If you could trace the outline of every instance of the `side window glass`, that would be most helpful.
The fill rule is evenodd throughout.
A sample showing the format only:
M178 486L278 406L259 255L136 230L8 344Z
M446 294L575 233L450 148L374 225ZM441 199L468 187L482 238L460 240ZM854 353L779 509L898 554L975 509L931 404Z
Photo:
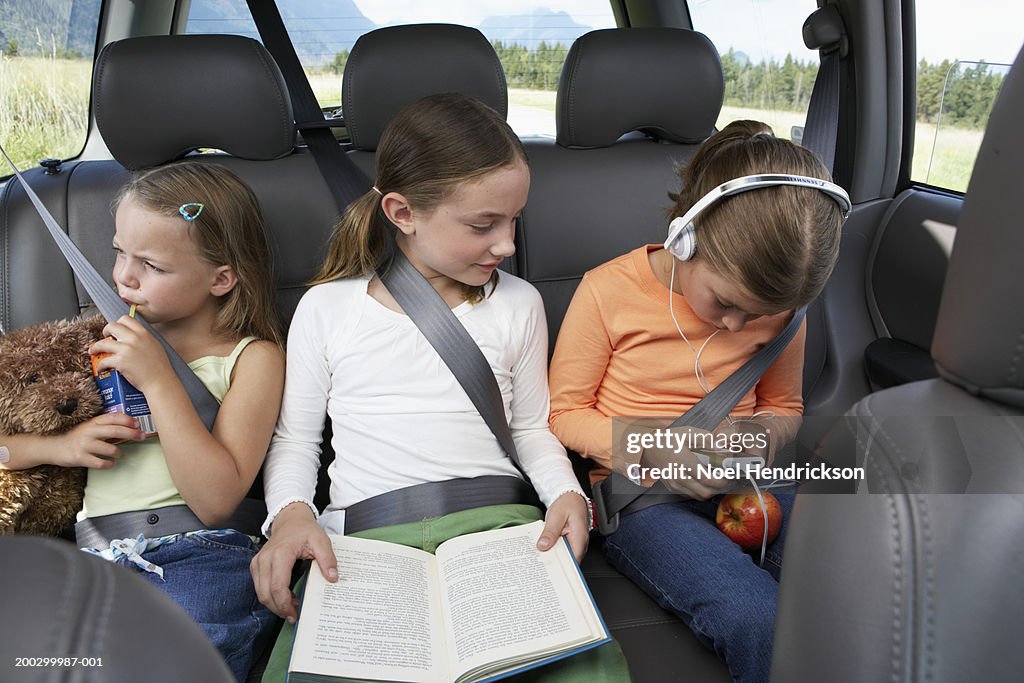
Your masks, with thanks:
M801 31L802 22L817 8L813 0L709 0L704 2L692 2L688 5L694 29L706 35L717 48L721 56L725 79L725 101L718 123L719 128L736 119L750 119L762 121L771 126L777 136L800 142L811 93L819 65L818 52L804 47Z
M960 5L947 0L916 3L917 95L915 138L910 177L914 181L960 192L966 190L992 106L1012 62L1021 46L1019 3L1011 0L992 0L974 5L967 11Z
M918 115L915 133L915 147L912 170L912 180L958 191L965 191L978 153L987 121L1003 80L1009 70L1010 64L991 64L983 62L945 60L933 66L922 59L918 67Z
M19 168L35 167L41 158L52 157L66 159L79 155L85 145L89 122L89 104L91 75L99 20L100 0L53 0L42 3L37 0L4 0L0 5L0 141ZM6 168L1 168L0 176L9 175Z

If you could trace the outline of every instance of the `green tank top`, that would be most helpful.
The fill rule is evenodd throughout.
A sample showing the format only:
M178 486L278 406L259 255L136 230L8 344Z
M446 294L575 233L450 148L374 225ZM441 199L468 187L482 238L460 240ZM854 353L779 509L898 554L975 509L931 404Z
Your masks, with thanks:
M120 445L122 456L113 468L102 470L89 468L83 508L78 519L185 504L171 477L157 436L141 442L126 442ZM238 356L256 337L246 337L240 341L228 356L205 356L188 363L190 367L218 401L222 401L228 390L232 371Z

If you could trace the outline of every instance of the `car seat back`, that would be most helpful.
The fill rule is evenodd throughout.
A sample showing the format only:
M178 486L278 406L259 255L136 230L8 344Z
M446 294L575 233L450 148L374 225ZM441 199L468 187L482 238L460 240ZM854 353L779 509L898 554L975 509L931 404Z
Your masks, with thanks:
M826 460L865 468L860 495L800 495L788 531L773 663L774 681L917 681L1016 680L1024 666L1024 649L1020 648L1015 628L1024 612L1024 593L1015 589L1022 579L1024 508L1024 371L1020 352L1024 315L1019 299L1024 273L1018 262L1024 246L1016 202L1024 186L1024 141L1018 131L1024 104L1024 52L1006 78L991 115L965 198L946 276L931 351L941 378L911 383L871 394L857 403L829 436L823 454Z
M557 140L530 138L525 141L532 172L530 200L523 215L516 256L518 272L537 287L545 301L551 350L573 293L585 272L642 244L663 242L667 232L667 210L673 205L667 194L680 190L676 167L686 162L713 130L722 105L724 82L718 52L704 35L683 29L645 28L596 30L577 39L570 48L558 86L556 105Z

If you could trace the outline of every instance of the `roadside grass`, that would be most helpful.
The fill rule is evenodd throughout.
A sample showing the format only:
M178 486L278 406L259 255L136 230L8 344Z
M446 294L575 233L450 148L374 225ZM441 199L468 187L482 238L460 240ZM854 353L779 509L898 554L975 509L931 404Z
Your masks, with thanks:
M306 72L307 77L313 90L319 104L323 107L338 107L341 103L342 75L326 72Z
M911 178L916 181L961 192L966 190L983 137L983 131L959 128L941 127L936 138L935 124L917 122L915 129L915 142ZM935 151L932 155L933 142Z
M0 142L17 165L23 169L36 166L40 159L48 157L67 158L78 155L84 146L89 118L88 106L92 61L57 59L42 57L13 57L2 55L0 59ZM0 171L0 176L10 175L5 169Z
M556 92L552 91L533 90L529 89L509 88L508 93L510 105L518 106L531 107L548 111L553 113L555 110Z
M791 127L796 126L803 126L805 121L805 114L797 112L770 110L724 106L721 112L716 125L719 130L732 121L741 120L752 120L764 122L771 127L778 138L791 139Z

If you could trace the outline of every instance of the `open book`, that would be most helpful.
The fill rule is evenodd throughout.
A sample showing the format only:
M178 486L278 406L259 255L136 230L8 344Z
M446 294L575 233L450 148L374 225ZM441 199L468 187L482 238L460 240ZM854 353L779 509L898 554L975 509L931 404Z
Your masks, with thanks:
M315 564L309 572L291 655L289 681L349 679L414 682L451 681L461 683L494 680L603 644L611 639L566 542L558 543L548 552L541 553L534 547L544 525L540 521L526 525L465 535L440 544L435 555L401 545L343 536L331 536L341 578L334 585L327 582Z

